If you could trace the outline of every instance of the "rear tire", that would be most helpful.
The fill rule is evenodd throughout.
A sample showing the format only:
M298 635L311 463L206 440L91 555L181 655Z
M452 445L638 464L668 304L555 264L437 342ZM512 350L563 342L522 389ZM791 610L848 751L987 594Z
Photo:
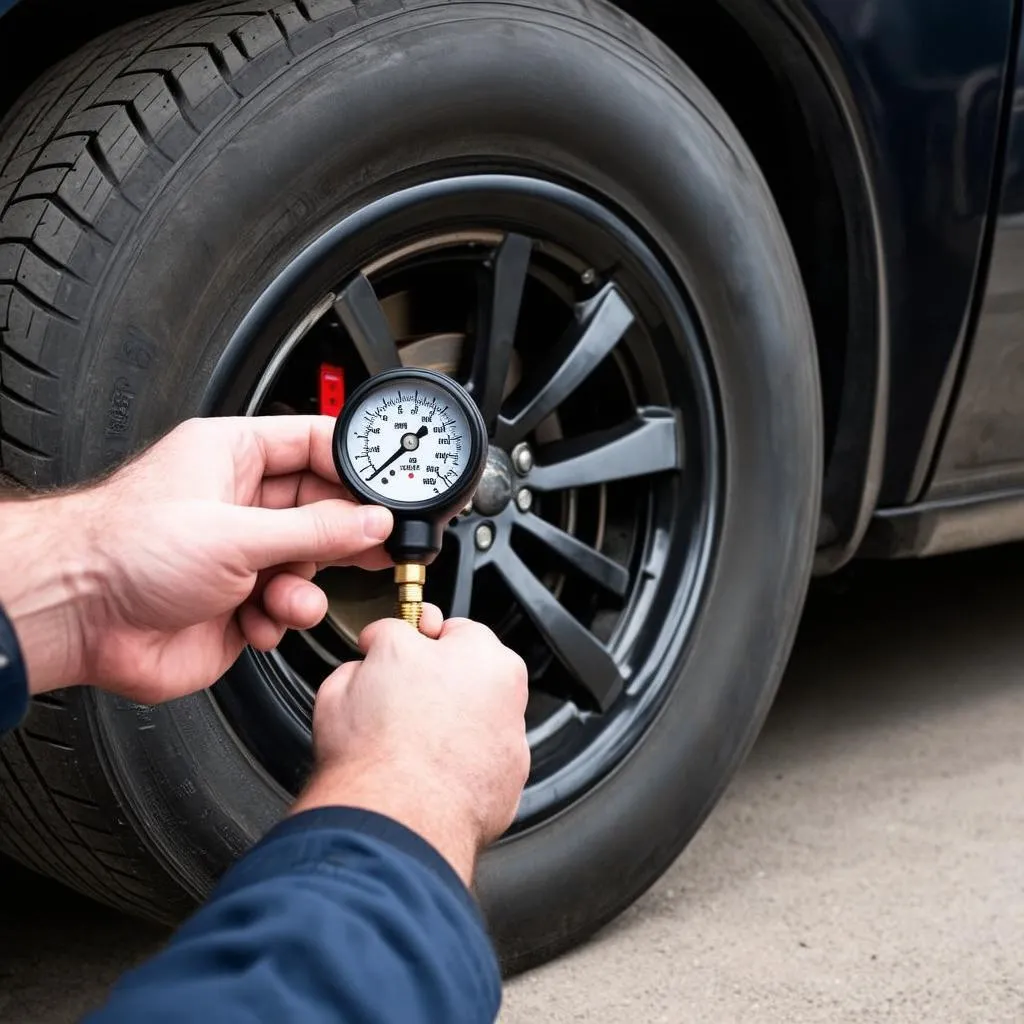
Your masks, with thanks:
M656 720L613 772L555 818L502 842L480 864L478 890L507 970L523 969L574 945L628 905L659 877L699 828L753 741L771 702L792 642L810 575L821 475L819 394L809 313L785 230L753 158L721 108L670 52L622 13L598 0L501 3L370 0L321 0L303 5L203 2L123 27L44 75L0 125L0 466L28 487L60 486L101 472L199 408L210 369L264 282L324 226L425 167L515 160L534 173L600 192L653 241L690 295L718 395L724 496L703 596L688 636L672 655L675 682ZM23 728L0 743L0 847L27 865L116 907L160 921L177 921L282 813L288 796L244 751L208 693L151 709L85 689L37 698Z

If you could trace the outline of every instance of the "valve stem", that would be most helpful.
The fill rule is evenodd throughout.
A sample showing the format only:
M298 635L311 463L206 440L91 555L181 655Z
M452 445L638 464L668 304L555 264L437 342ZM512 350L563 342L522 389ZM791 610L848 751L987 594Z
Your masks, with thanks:
M399 618L418 629L423 608L423 591L426 575L425 565L412 563L403 563L395 566L395 579L398 589L398 604L397 613Z

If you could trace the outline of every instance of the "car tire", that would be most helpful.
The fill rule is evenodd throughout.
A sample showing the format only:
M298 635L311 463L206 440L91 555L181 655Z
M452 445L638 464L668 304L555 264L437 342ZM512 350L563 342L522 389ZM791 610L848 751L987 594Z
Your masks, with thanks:
M336 218L372 200L391 181L419 180L456 163L483 170L508 160L552 181L571 181L609 198L630 224L656 242L672 275L686 284L717 397L721 491L699 604L669 662L673 682L657 714L613 771L541 826L520 830L484 856L478 874L479 895L507 971L533 965L579 942L645 892L692 838L741 762L767 713L792 643L811 571L822 465L820 400L810 316L785 229L753 157L719 105L671 52L626 15L600 0L477 2L309 0L306 4L200 3L151 17L106 35L42 76L0 125L0 466L28 488L61 487L101 473L203 406L204 383L265 281ZM177 921L283 812L289 794L244 751L208 693L152 708L78 687L36 698L24 726L0 744L0 848L25 864L116 907L159 921Z

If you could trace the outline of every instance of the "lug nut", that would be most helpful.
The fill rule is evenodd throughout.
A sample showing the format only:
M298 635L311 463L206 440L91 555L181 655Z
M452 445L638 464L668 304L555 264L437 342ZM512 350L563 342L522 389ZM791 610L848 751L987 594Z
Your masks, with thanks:
M512 462L517 472L521 475L526 475L531 469L533 465L533 457L531 449L524 441L515 446L512 452Z
M494 539L494 531L492 526L487 523L482 523L476 529L474 535L476 546L479 550L484 551L488 550L492 546Z
M582 284L588 285L592 284L597 277L593 268L588 268L582 272L581 277Z
M522 512L528 512L532 506L533 496L531 491L526 488L521 488L517 493L515 499L516 507Z

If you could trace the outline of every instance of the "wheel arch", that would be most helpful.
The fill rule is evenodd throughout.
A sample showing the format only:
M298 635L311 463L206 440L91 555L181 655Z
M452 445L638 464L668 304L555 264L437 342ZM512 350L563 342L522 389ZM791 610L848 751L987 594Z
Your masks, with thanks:
M793 244L812 310L820 366L826 437L826 458L817 564L818 572L832 572L854 555L875 508L882 477L888 400L889 340L886 279L881 224L864 133L840 65L823 33L805 10L778 0L694 0L670 5L658 0L620 0L620 5L668 44L696 73L734 121L762 168Z

